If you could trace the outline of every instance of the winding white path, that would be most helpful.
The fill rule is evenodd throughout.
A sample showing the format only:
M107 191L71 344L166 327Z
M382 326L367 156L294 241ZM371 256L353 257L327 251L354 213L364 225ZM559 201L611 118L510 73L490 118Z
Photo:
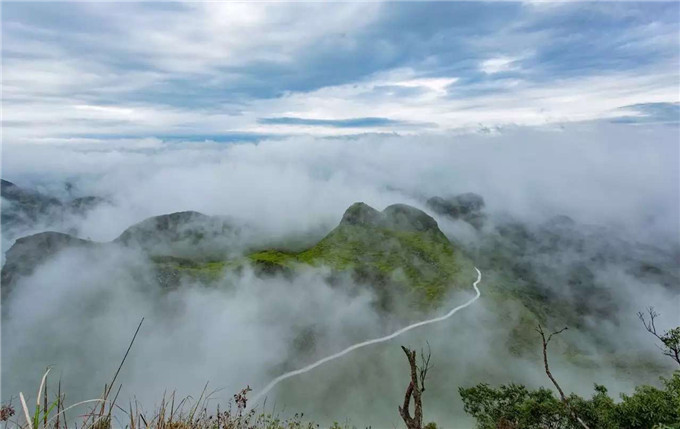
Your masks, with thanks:
M481 279L481 273L479 269L475 267L477 274L477 280L472 284L477 294L472 299L454 308L444 315L439 317L415 323L405 327L389 335L355 344L337 353L324 358L300 369L285 373L272 380L268 385L254 396L249 402L254 404L271 390L279 383L284 380L310 371L315 368L325 363L341 357L355 350L371 345L388 341L406 332L419 327L443 321L453 316L456 312L469 306L480 297L480 292L477 286Z

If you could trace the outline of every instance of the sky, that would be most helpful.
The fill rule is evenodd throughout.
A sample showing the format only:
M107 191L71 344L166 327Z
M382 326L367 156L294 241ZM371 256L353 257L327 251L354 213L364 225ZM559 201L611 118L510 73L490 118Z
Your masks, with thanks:
M631 124L679 122L680 6L677 2L527 3L489 2L215 3L4 2L2 8L3 110L4 144L68 143L153 138L169 141L253 141L294 136L353 136L370 133L407 135L493 132L509 126L542 126L594 120Z

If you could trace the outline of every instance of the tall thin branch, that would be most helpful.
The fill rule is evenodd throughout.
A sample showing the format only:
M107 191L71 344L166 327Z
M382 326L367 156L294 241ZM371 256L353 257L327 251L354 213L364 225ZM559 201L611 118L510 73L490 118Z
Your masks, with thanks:
M590 429L576 413L574 409L571 406L568 399L552 374L549 368L547 352L547 347L552 337L559 334L568 329L567 327L557 331L552 332L547 338L540 323L537 328L537 332L541 335L544 365L546 374L558 391L562 401L567 409L571 417L575 420L585 429Z
M676 328L662 334L659 333L655 325L655 320L659 315L652 306L647 309L649 320L646 317L641 311L637 313L638 317L642 322L646 330L657 338L666 348L659 347L664 355L668 356L680 365L680 328Z

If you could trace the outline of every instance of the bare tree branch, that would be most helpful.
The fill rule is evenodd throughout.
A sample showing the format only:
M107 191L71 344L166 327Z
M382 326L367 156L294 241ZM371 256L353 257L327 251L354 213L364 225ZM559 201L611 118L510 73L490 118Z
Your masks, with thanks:
M657 338L663 344L665 348L659 346L663 354L669 357L680 365L680 326L664 333L659 333L655 325L655 319L660 316L654 309L653 307L649 307L647 310L649 321L641 311L636 314L643 324L646 330Z
M571 406L568 399L552 374L549 368L547 352L547 347L552 337L559 334L568 329L567 327L557 331L552 332L547 338L540 323L537 328L537 332L541 335L542 341L543 356L545 371L548 377L557 389L563 402L571 417L575 420L585 429L590 429L580 417L579 418Z
M421 363L419 367L419 377L421 385L421 392L425 392L425 380L427 376L428 370L432 367L430 366L431 354L431 349L428 341L427 343L427 355L422 348L421 351Z
M399 412L408 429L422 429L423 425L422 398L422 394L425 390L424 383L428 371L430 367L431 352L428 343L428 353L421 352L421 364L417 365L417 352L402 346L402 349L406 355L410 368L410 377L411 379L407 388L402 406L398 407ZM411 415L411 400L413 400L414 408L413 415Z

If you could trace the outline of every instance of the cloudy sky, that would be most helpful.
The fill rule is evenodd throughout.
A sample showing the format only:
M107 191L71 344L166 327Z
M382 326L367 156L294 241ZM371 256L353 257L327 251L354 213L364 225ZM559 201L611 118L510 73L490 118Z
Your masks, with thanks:
M603 3L484 3L480 2L400 3L171 3L19 2L2 4L4 142L12 144L153 138L173 140L257 141L266 138L302 135L329 136L371 133L430 134L497 129L510 125L541 125L596 120L621 123L678 123L679 3Z

